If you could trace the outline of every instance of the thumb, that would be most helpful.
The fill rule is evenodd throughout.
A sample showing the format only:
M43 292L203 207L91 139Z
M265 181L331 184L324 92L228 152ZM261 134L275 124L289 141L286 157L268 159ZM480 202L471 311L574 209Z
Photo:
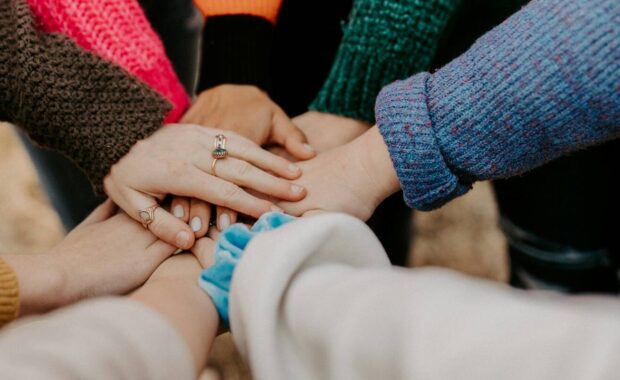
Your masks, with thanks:
M118 209L115 203L110 199L106 199L106 201L97 207L81 224L86 225L102 222L114 215Z
M301 160L306 160L314 157L316 154L315 150L307 143L307 139L305 135L290 119L282 110L278 110L274 115L271 142L282 146L294 157Z

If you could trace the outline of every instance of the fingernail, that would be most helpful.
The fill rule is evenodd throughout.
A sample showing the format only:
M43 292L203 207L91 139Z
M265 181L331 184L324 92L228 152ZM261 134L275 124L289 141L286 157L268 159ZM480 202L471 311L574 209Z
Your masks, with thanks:
M304 149L310 152L314 152L315 151L313 147L311 145L307 144L303 144Z
M304 189L300 186L292 184L290 188L292 193L295 194L299 194Z
M176 205L174 208L173 213L175 217L179 218L183 218L184 216L184 210L183 206L179 205Z
M200 218L196 216L191 220L190 225L191 229L195 232L199 231L202 227L202 222Z
M299 166L298 166L294 164L290 164L288 167L289 171L295 173L299 172L300 170Z
M230 226L230 218L228 214L224 213L223 212L220 216L219 220L220 222L220 231L222 231L228 227Z
M176 255L184 251L182 250L184 249L180 249L180 248L176 250L173 254L174 255Z
M184 247L188 246L190 240L190 236L188 232L186 231L182 231L178 233L176 237L176 241L177 247Z
M271 211L278 212L283 212L283 210L277 206L274 205L270 207Z

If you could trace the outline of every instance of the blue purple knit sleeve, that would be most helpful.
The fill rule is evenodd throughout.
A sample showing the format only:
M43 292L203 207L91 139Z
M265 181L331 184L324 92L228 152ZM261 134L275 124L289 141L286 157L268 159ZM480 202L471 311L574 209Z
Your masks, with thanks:
M468 191L474 181L507 177L519 174L570 152L620 137L620 0L535 0L502 24L479 39L467 52L433 74L423 73L385 87L377 99L376 108L377 123L389 150L408 204L412 207L423 210L433 209Z

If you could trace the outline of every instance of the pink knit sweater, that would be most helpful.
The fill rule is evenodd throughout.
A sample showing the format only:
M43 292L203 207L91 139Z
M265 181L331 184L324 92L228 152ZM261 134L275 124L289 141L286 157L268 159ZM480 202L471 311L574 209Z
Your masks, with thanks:
M179 81L165 52L163 45L146 18L137 0L28 0L41 29L50 32L58 32L69 37L82 47L120 66L149 85L172 103L173 107L164 122L175 122L180 118L189 105L189 97Z

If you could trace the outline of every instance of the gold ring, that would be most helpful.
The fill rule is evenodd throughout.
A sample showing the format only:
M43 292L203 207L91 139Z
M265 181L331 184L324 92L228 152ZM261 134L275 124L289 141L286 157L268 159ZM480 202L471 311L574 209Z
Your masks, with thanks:
M227 157L228 153L226 149L226 141L227 141L226 137L222 134L219 134L215 136L214 145L214 149L212 152L212 157L217 160L218 159L223 159Z
M148 229L148 225L152 223L154 219L154 214L156 209L160 207L158 203L148 207L144 209L138 211L138 216L142 224L145 229Z
M214 156L214 158L211 165L211 172L213 176L217 176L215 169L215 166L219 158L215 158Z

